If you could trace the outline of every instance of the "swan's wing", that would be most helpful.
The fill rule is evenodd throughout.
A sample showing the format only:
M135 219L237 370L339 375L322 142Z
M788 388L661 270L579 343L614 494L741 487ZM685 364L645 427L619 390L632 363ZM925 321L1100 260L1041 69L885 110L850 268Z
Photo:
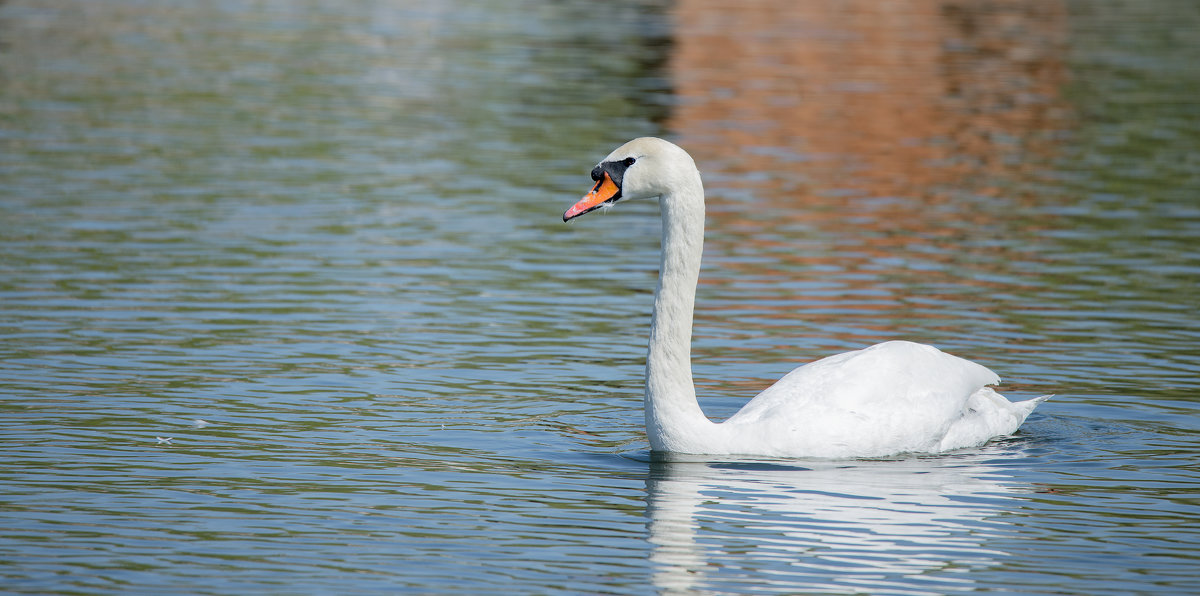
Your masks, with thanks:
M969 411L968 403L977 391L1000 380L996 374L983 366L942 352L932 346L900 341L892 341L826 358L798 367L758 395L726 422L732 427L750 425L772 432L778 441L790 441L792 446L778 445L780 451L793 451L798 441L810 445L807 449L825 450L834 455L841 452L867 454L877 450L881 453L908 451L939 451L952 426Z
M999 383L999 376L983 366L943 352L931 346L903 341L891 341L863 349L827 357L796 368L757 396L734 416L741 419L763 418L806 407L856 410L916 408L928 415L936 411L958 414L974 392L984 386Z

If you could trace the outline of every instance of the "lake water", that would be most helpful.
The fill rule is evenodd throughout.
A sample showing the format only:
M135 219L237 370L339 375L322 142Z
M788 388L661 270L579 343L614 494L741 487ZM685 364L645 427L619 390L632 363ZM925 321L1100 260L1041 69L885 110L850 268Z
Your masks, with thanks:
M0 9L0 587L7 593L822 593L935 594L981 591L1099 594L1200 593L1200 13L1193 2L731 2L184 2L9 0ZM774 461L651 456L641 422L642 363L658 257L657 206L633 203L565 225L560 213L588 189L590 167L619 143L645 133L673 138L696 156L708 186L708 234L695 324L695 375L705 412L720 419L790 368L823 355L897 337L931 343L994 368L1013 399L1055 393L1015 436L954 454L861 461Z

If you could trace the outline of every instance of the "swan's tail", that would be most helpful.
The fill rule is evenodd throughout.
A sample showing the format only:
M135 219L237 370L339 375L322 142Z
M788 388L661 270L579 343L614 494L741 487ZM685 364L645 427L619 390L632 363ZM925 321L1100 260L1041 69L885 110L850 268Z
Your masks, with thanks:
M1014 403L1013 405L1020 409L1022 413L1022 422L1038 405L1054 396L1054 394L1048 394L1036 398Z
M1036 406L1053 396L1047 395L1019 402L1011 402L996 392L990 387L984 387L973 393L963 417L952 425L940 443L939 450L942 451L980 445L994 438L1015 433Z

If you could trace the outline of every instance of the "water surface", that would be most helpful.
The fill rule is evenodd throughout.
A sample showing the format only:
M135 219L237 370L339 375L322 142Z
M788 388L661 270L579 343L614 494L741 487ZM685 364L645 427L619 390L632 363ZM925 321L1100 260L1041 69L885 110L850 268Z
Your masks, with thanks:
M6 457L0 468L0 575L5 591L31 593L269 592L938 593L984 590L1055 593L1192 593L1200 591L1199 467L1200 333L1195 290L1200 279L1199 14L1189 2L808 4L699 1L628 3L435 3L42 3L13 0L0 6L0 422ZM641 370L658 250L656 206L635 203L564 226L559 214L587 189L590 166L620 142L647 133L678 140L696 156L708 187L708 234L694 337L695 376L705 411L719 419L796 364L895 337L928 342L996 369L1014 399L1054 392L1016 436L959 453L865 461L770 461L650 456L642 427Z

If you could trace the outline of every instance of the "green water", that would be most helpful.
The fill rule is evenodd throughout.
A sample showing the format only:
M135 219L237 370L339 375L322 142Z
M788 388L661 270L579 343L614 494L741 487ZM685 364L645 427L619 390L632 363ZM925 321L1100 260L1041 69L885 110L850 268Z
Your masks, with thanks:
M1190 2L900 5L882 18L866 6L776 16L790 35L760 46L807 57L792 66L772 53L736 55L738 86L709 85L730 73L713 62L762 31L721 28L735 6L718 3L563 3L11 2L0 4L0 586L12 593L745 593L940 593L980 590L1056 593L1192 593L1200 591L1197 412L1200 395L1200 69L1200 14ZM897 337L932 343L996 369L1014 399L1055 392L1015 437L947 456L837 462L651 458L642 428L641 373L659 240L655 205L634 203L565 226L560 213L590 187L590 167L623 140L646 133L676 139L696 155L708 188L708 233L695 330L695 375L705 411L721 418L791 367L823 355ZM827 86L811 60L871 46L905 56L887 68L834 69ZM855 140L855 123L892 109L907 124L896 144ZM816 104L825 115L785 122L789 112L756 111L796 99L795 115ZM710 32L706 57L683 35ZM941 66L927 68L922 48L930 39ZM957 83L929 89L921 72Z

